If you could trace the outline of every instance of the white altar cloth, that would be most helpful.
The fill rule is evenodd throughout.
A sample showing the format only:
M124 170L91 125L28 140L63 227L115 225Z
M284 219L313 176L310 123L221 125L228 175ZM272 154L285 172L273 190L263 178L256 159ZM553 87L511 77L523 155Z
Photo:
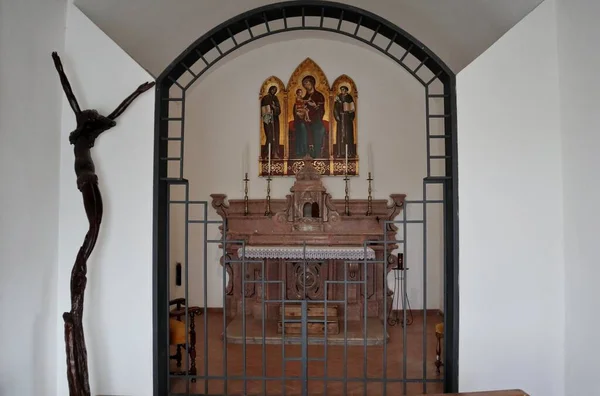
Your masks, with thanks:
M238 249L238 257L243 258L244 252L246 259L264 258L271 259L296 259L301 260L305 259L309 260L322 259L359 260L364 260L366 255L366 260L371 260L375 259L375 251L370 247L346 246L337 246L333 247L329 246L248 246Z

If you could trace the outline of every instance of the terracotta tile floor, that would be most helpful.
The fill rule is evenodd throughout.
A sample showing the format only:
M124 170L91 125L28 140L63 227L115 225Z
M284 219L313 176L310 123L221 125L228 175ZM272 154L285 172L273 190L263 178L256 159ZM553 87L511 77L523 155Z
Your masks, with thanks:
M206 394L257 395L301 395L302 385L299 379L301 368L301 361L287 361L282 368L282 345L246 345L244 358L244 345L226 344L226 352L221 337L223 326L222 314L210 312L206 318L208 331L205 338L209 347L205 349L204 316L196 317L197 343L197 362L198 376L196 382L187 384L184 378L171 377L171 391L185 396L189 385L189 394ZM307 385L308 395L383 395L383 385L381 381L384 371L383 346L368 346L365 359L365 346L347 346L345 359L343 346L327 346L327 362L324 361L324 346L308 345L308 359L320 359L308 362L308 376L317 378L309 379ZM442 393L443 367L440 375L435 373L435 324L443 320L438 314L427 314L426 338L427 358L425 363L427 379L439 382L428 382L425 393L422 381L423 376L423 316L415 313L414 321L407 329L407 365L403 367L403 335L401 326L388 327L390 338L387 344L387 394L391 395L435 393ZM301 357L300 345L285 345L285 355L287 359ZM406 391L403 383L395 382L403 378L405 369L407 379L415 382L406 384ZM228 378L225 391L225 381L221 378L213 379L209 377L224 377L225 369ZM241 380L242 376L253 377L246 381ZM325 375L330 379L326 383L323 379ZM173 362L172 369L177 370Z

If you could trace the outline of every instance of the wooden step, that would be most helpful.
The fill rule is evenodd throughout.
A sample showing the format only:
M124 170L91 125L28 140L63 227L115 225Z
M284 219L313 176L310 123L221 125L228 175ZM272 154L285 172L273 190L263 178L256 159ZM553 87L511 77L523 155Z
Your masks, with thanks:
M325 335L325 324L323 320L319 322L307 322L307 335ZM302 323L291 323L285 322L285 335L302 335ZM328 320L327 327L327 334L330 335L339 334L339 324L337 320L333 321ZM277 331L280 334L282 334L283 322L279 321Z
M301 305L294 303L292 304L286 304L280 308L280 315L288 317L301 317L302 315ZM308 304L307 309L307 317L325 317L325 308L324 304ZM333 304L327 304L327 317L338 317L338 309L337 305Z
M323 316L314 316L310 317L307 317L307 323L325 323L325 317ZM291 316L286 316L285 318L285 322L288 323L300 323L301 317ZM327 318L327 322L338 322L339 317L335 316L328 316ZM283 322L283 318L282 320L280 317L279 322Z

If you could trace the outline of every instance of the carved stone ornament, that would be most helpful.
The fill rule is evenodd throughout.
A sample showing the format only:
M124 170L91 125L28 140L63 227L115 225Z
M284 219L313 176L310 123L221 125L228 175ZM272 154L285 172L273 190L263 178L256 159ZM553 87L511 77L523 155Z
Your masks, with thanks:
M296 175L296 181L290 190L292 194L287 196L286 203L286 207L275 216L278 222L289 222L293 223L293 229L297 231L309 232L314 231L326 231L329 229L328 224L339 220L339 214L331 201L331 196L327 191L322 182L321 175L316 169L310 157L304 157L305 165Z

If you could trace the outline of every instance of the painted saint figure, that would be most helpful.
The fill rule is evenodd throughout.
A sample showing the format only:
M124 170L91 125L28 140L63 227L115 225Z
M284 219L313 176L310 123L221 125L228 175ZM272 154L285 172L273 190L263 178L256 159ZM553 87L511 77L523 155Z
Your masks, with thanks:
M326 133L326 128L323 119L325 112L325 96L316 89L316 81L313 76L309 75L302 78L302 85L306 91L305 95L302 99L308 111L307 117L296 102L293 108L294 123L296 135L296 155L302 157L307 153L314 158L324 157L324 140Z
M355 105L353 97L348 92L348 87L344 86L340 86L340 93L336 96L334 104L334 117L337 122L336 137L336 156L340 158L345 157L345 148L348 144L348 157L356 157L356 148L354 140L354 131Z
M271 155L275 158L280 158L279 148L280 138L280 124L279 117L281 114L281 106L279 100L276 95L277 93L277 86L271 86L268 91L268 94L261 99L261 115L266 138L265 145L267 148L269 143L271 143Z

